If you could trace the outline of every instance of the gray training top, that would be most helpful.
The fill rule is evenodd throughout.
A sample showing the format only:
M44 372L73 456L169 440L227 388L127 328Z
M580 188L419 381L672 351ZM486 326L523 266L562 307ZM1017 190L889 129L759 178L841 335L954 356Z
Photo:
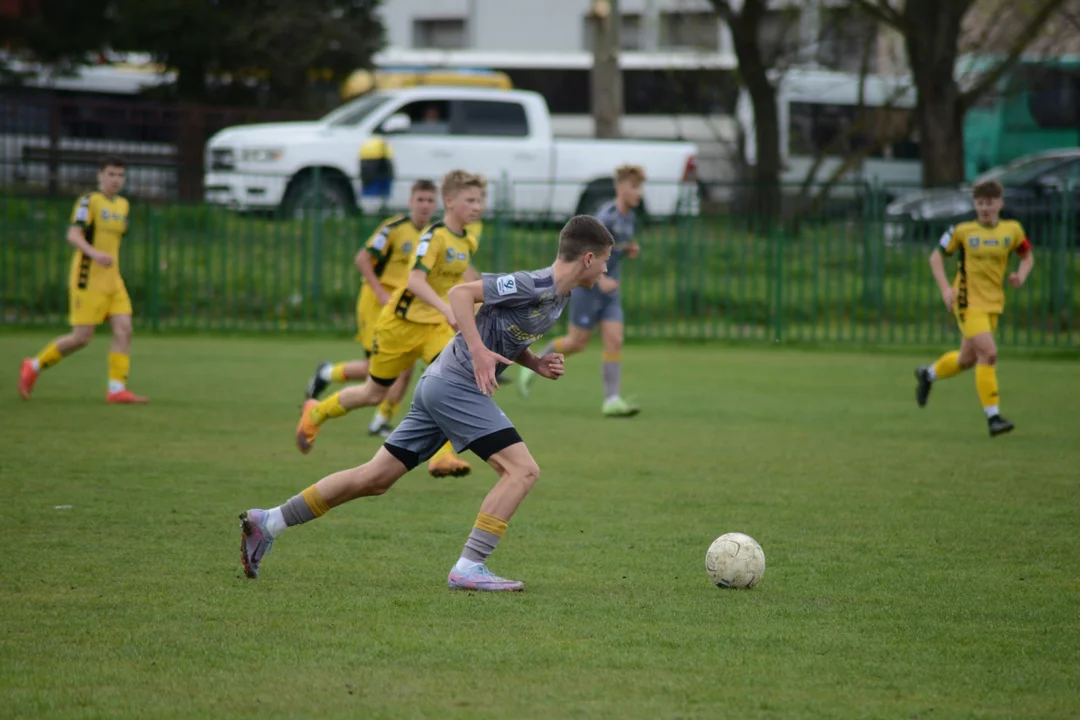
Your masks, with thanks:
M636 217L633 209L625 215L619 212L615 201L610 201L601 207L596 216L611 233L615 241L610 258L607 263L607 274L611 279L619 280L619 264L628 244L632 241L635 233L635 223Z
M552 267L539 270L514 272L510 274L484 274L482 278L484 294L483 304L476 316L477 327L483 343L488 349L513 361L552 328L570 301L570 293L559 297L556 293ZM465 340L459 332L426 372L448 380L465 381L475 388L474 365ZM507 366L499 362L495 371L500 375Z

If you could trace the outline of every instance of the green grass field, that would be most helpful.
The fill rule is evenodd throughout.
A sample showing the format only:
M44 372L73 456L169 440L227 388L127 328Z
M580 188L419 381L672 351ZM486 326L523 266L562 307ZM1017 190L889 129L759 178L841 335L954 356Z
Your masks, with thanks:
M10 383L0 397L0 490L0 717L757 718L1074 718L1080 715L1080 370L1076 363L1002 358L1003 410L1019 427L1013 435L988 439L970 375L941 384L924 412L915 408L911 370L920 357L693 346L636 346L626 352L625 384L646 410L630 422L599 418L599 350L571 360L564 380L540 385L528 404L506 386L497 397L535 452L543 474L491 562L495 572L527 580L527 592L506 597L450 592L444 583L494 475L482 465L467 479L434 481L417 470L384 497L352 503L280 538L256 583L241 577L236 513L278 504L326 473L367 460L378 444L365 435L366 411L327 426L313 455L300 457L291 441L301 389L316 360L350 355L348 341L136 337L132 388L154 398L146 408L104 405L106 338L46 374L29 404L14 393L18 361L48 340L47 334L0 334L0 363ZM718 591L703 573L703 553L716 535L738 529L762 543L769 563L762 585L751 591Z

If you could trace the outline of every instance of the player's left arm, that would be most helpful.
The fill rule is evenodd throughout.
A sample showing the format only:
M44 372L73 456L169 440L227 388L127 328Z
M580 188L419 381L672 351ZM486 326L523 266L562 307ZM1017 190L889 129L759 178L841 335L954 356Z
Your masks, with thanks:
M1026 281L1034 266L1034 257L1031 242L1022 231L1024 238L1014 251L1021 259L1017 272L1010 274L1009 279L1010 285L1015 288L1021 287Z

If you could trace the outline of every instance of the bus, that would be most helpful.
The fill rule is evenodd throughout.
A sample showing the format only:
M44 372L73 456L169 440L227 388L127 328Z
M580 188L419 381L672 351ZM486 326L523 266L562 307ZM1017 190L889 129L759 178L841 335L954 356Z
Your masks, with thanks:
M1004 165L1021 156L1055 148L1080 147L1080 54L1052 59L1023 58L987 93L966 114L964 120L965 174L969 180L991 168ZM975 75L997 62L997 58L977 57L963 60L965 72Z

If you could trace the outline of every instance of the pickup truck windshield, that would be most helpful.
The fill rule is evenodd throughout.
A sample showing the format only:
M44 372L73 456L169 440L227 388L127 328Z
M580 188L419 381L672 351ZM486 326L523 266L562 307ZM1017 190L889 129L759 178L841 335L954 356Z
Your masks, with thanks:
M336 126L352 126L361 122L369 115L389 100L389 96L377 93L373 93L335 109L322 118L321 122Z

